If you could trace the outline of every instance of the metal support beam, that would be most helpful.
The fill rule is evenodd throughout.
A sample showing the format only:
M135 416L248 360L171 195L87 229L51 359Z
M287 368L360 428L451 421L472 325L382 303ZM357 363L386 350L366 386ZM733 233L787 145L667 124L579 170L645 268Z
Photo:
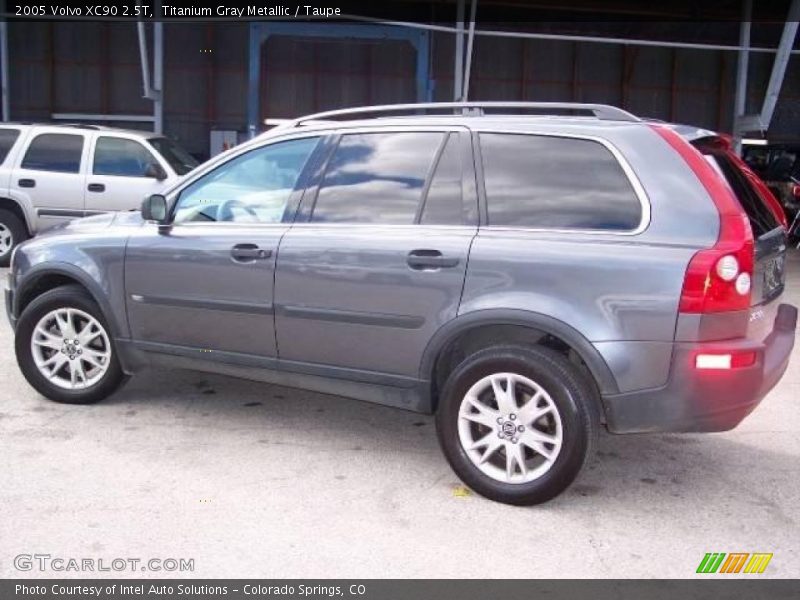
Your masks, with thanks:
M164 75L164 40L163 29L164 25L163 21L159 20L154 23L154 35L153 86L155 94L154 103L154 131L159 134L163 134L163 102L164 96L163 91ZM161 13L161 4L160 0L154 0L154 11L157 16Z
M465 0L457 0L456 34L455 41L455 60L454 71L453 100L458 102L461 98L463 93L464 55L464 27L465 5Z
M798 28L798 20L800 20L800 0L793 0L788 12L779 46L775 58L769 82L760 114L760 120L764 131L768 130L778 98Z
M5 19L0 22L0 75L2 91L2 120L6 121L10 120L9 85L8 37L8 24Z
M475 22L477 6L477 0L472 0L471 6L469 31L468 35L466 57L465 73L464 76L462 101L467 101L468 99L471 75L471 70L473 55L473 51L475 32Z
M734 103L734 122L733 127L735 148L737 153L741 153L741 142L742 134L739 120L744 116L746 108L748 71L749 67L749 55L752 9L752 0L742 0L742 21L740 25L740 34L739 45L742 49L738 53L735 96Z

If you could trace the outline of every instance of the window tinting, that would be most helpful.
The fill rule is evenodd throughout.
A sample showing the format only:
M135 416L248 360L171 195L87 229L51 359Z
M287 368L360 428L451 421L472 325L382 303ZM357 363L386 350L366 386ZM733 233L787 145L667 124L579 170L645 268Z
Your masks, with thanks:
M19 136L20 131L16 129L0 129L0 165L4 162L8 154Z
M312 216L312 222L414 224L427 176L444 134L429 132L400 132L396 133L376 133L344 135L331 158L319 190Z
M35 137L28 149L20 167L27 169L73 173L79 173L84 139L82 135L66 134L42 134Z
M779 224L775 216L741 170L726 156L722 153L714 153L706 156L706 160L710 162L721 173L748 216L753 233L756 238L775 229Z
M148 166L153 163L157 164L156 160L150 152L141 144L133 140L104 136L97 139L94 155L93 173L97 175L125 176L134 177L144 177Z
M458 225L463 223L462 184L462 165L458 141L458 134L450 134L443 151L440 156L422 208L420 223L436 225Z
M185 175L199 165L198 161L184 149L171 139L164 137L148 138L148 143L167 161L175 172L179 175Z
M202 222L215 221L257 223L276 223L282 220L288 201L307 160L318 142L318 138L303 138L268 145L248 152L229 161L197 180L181 192L175 214L175 222L197 221Z
M545 136L489 133L480 135L480 140L487 200L489 225L559 229L632 230L639 226L642 216L641 204L619 163L607 148L596 141Z

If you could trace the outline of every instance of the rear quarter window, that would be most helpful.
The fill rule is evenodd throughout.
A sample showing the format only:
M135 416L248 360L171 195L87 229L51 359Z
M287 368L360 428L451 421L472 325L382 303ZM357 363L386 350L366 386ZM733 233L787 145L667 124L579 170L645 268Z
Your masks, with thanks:
M614 155L602 144L593 140L525 134L481 133L480 140L489 225L494 226L613 231L633 231L642 223L642 205L630 181Z
M0 165L4 162L7 156L20 134L20 130L16 129L2 128L0 131Z

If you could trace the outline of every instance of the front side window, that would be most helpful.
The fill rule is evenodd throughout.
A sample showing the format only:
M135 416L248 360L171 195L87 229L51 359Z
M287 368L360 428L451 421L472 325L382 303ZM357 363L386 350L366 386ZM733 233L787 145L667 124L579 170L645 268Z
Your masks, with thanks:
M311 218L311 222L348 223L411 224L415 222L431 167L445 134L434 132L392 132L343 135L328 165L320 187Z
M489 225L517 227L618 231L632 231L640 225L642 218L642 206L629 180L614 155L602 144L592 140L516 134L482 133L480 137Z
M157 164L155 157L141 144L133 140L121 138L103 136L98 138L95 147L92 172L96 175L102 175L136 177L146 177L148 169L152 164Z
M263 146L232 159L194 182L180 193L176 208L174 222L227 222L276 223L282 220L286 207L300 175L319 138L303 138Z
M22 169L27 169L68 173L79 173L84 140L84 136L75 134L40 134L35 137L29 146L21 164Z

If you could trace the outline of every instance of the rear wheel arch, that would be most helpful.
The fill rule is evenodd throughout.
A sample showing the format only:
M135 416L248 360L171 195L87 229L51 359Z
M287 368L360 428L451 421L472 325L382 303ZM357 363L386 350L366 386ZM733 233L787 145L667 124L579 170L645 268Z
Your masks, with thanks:
M582 334L567 324L548 316L523 310L484 310L460 316L443 326L432 338L423 355L420 370L420 378L430 382L431 406L435 413L438 403L438 395L449 373L469 354L491 346L514 344L524 346L543 346L559 352L584 369L600 394L611 394L619 392L616 380L602 356ZM598 410L604 411L598 399Z
M20 202L4 196L0 196L0 209L7 210L19 218L24 225L29 236L33 235L33 231L32 224L27 213Z

